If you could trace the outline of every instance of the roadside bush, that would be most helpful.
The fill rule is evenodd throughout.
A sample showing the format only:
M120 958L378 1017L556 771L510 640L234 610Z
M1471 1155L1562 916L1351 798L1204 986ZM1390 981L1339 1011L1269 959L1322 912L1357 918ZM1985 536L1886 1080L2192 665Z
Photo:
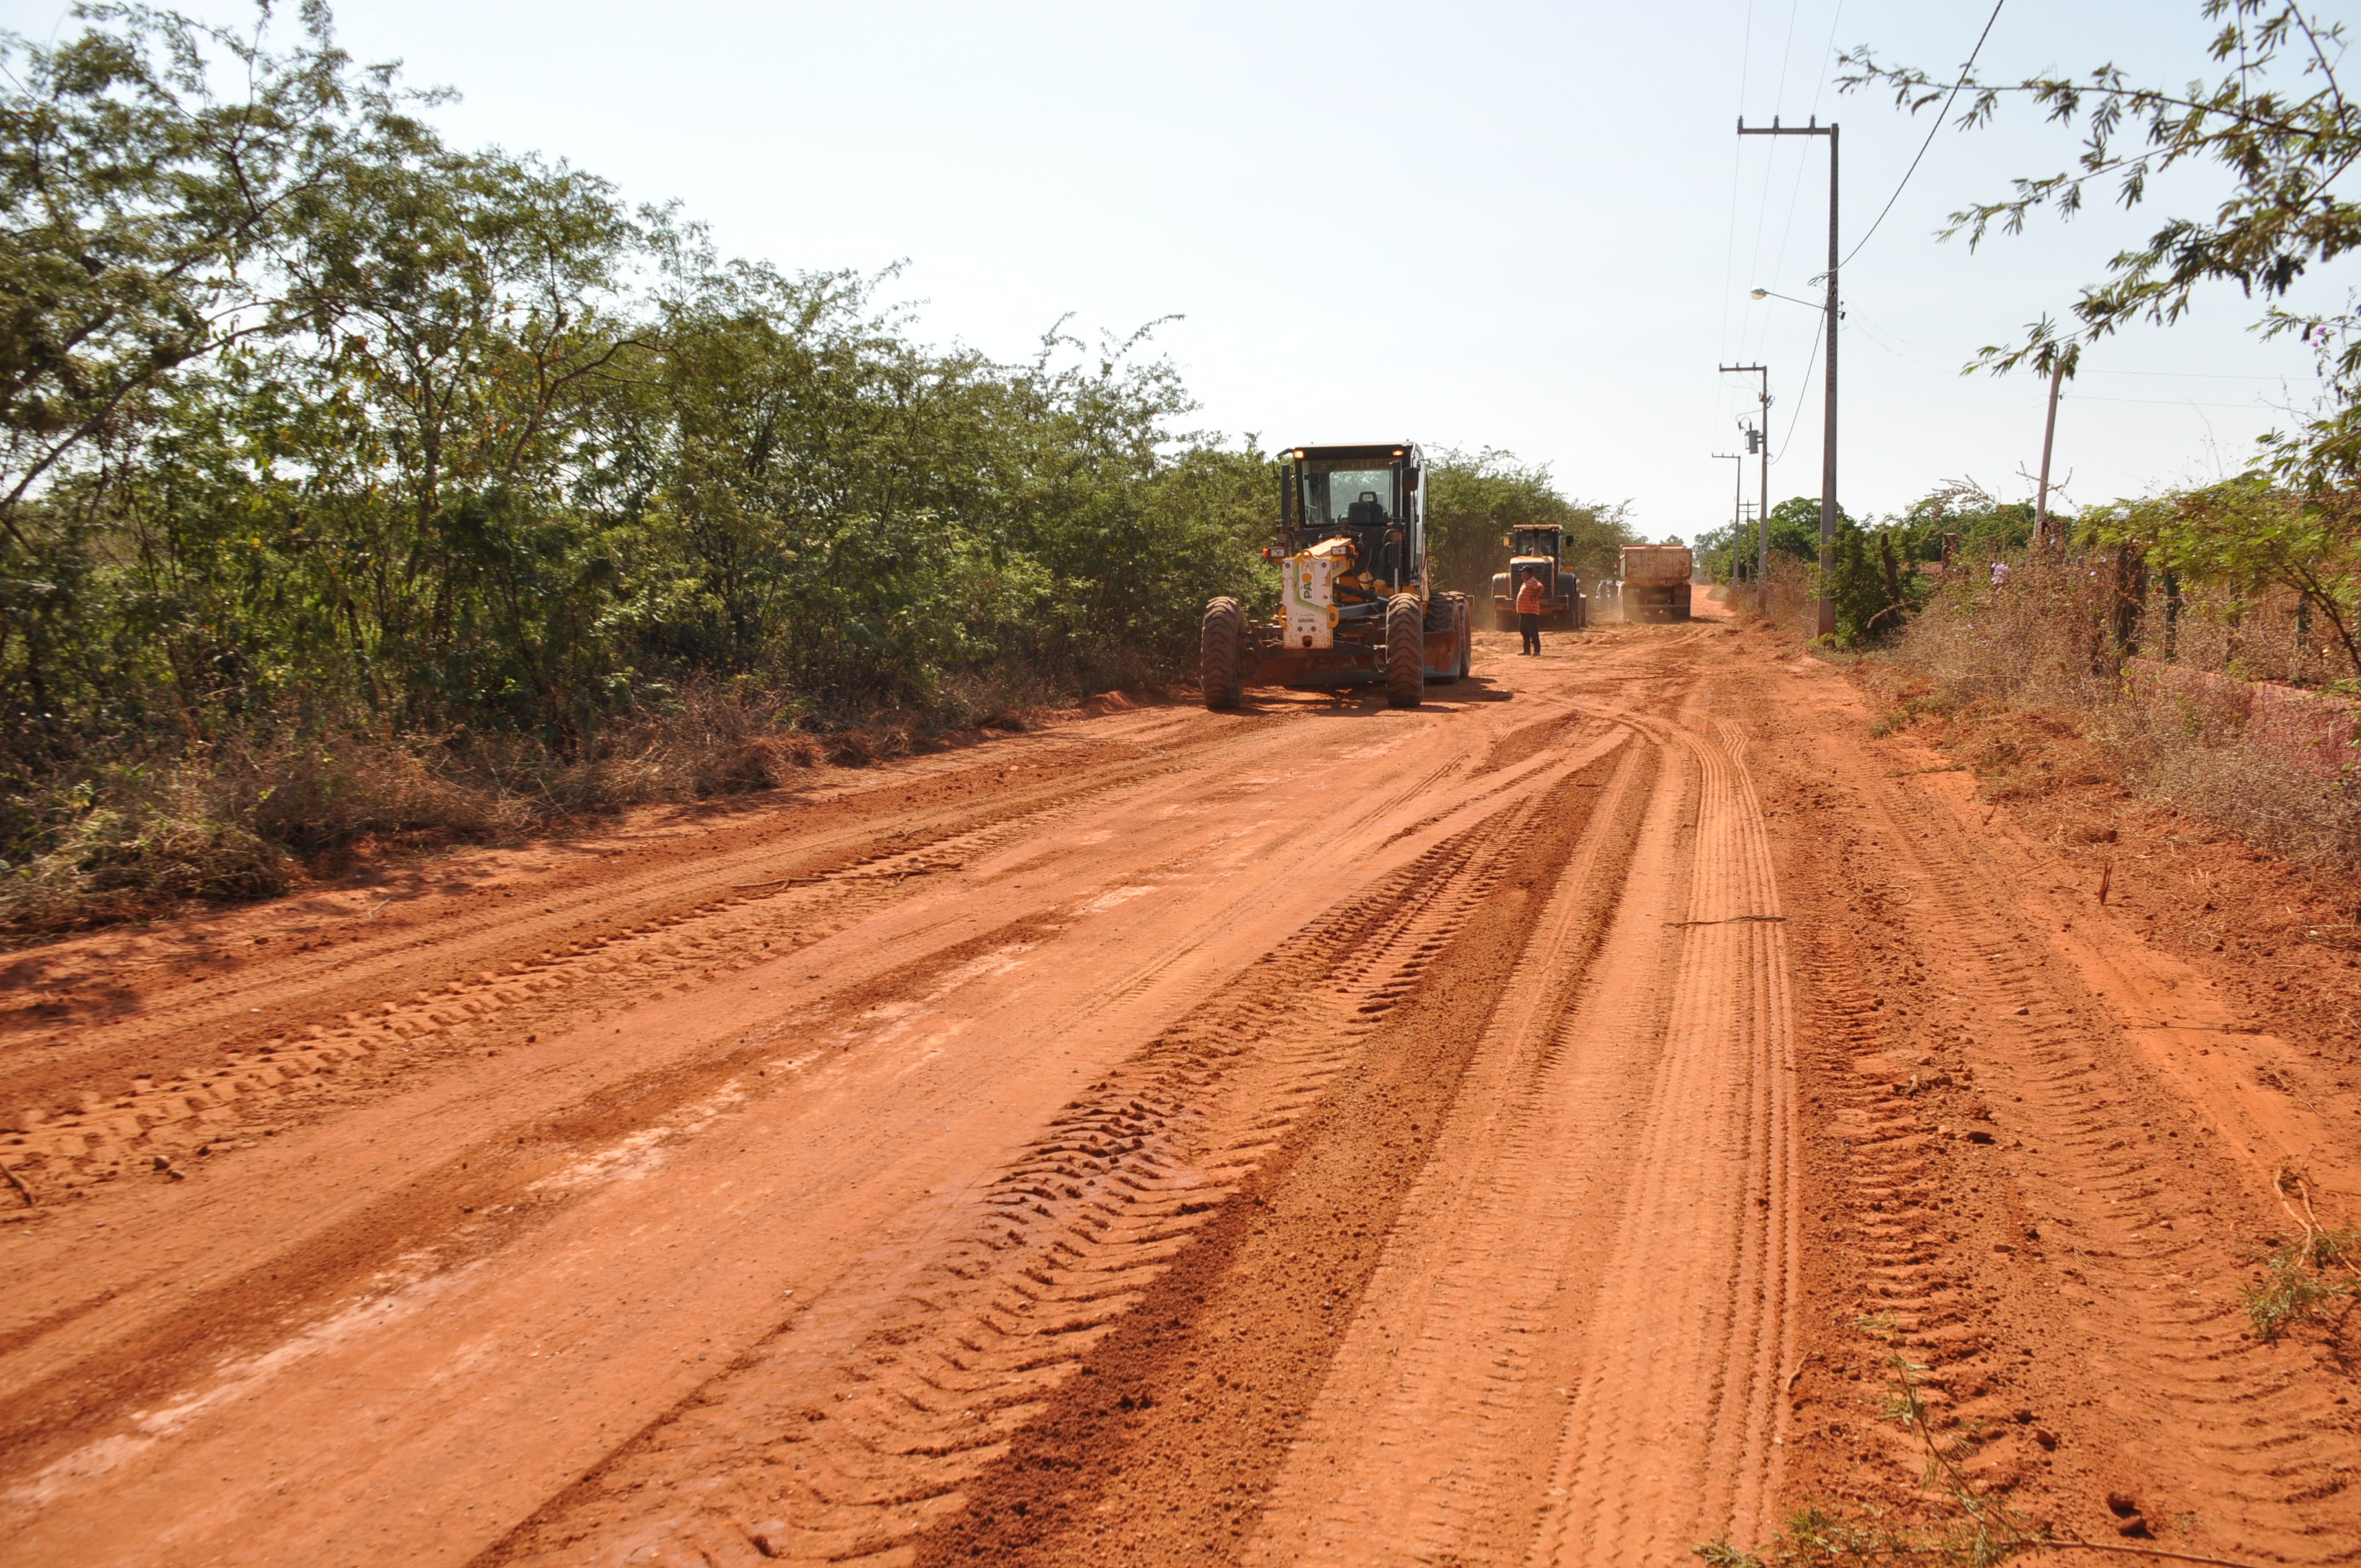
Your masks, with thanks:
M571 814L778 784L816 761L872 761L944 727L1014 723L1044 701L1184 674L1208 597L1268 605L1277 579L1257 555L1271 514L1275 468L1257 448L1184 428L1193 402L1145 331L1088 344L1056 327L1016 364L924 342L877 278L727 260L668 209L635 210L596 176L543 158L445 146L390 72L358 66L336 47L325 6L305 6L292 47L214 27L163 10L91 6L52 44L0 35L1 273L0 441L0 925L53 929L204 897L269 892L352 847L501 834Z
M2259 718L2256 688L2206 626L2220 596L2181 595L2168 641L2166 608L2153 581L2136 599L2124 596L2130 576L2118 561L2037 559L2014 563L2004 583L1993 583L1988 562L1972 562L1940 587L1892 649L1894 664L1932 683L1936 701L1956 707L1976 700L2064 716L2105 754L2126 783L2192 817L2218 825L2268 852L2326 870L2361 866L2361 706L2292 693ZM2198 661L2201 654L2220 661L2210 672Z
M803 728L803 705L755 682L698 680L676 692L643 691L641 708L616 717L583 745L555 749L533 736L505 732L398 738L352 729L291 741L161 746L148 758L98 766L15 803L37 852L0 868L0 933L52 934L170 913L193 903L274 894L345 869L356 859L400 857L458 841L503 839L641 805L699 800L805 783L821 766L858 766L906 752L956 715L961 727L1026 728L1028 712L1056 699L1053 686L985 675L954 681L941 706L924 714L877 712L862 726L818 732Z

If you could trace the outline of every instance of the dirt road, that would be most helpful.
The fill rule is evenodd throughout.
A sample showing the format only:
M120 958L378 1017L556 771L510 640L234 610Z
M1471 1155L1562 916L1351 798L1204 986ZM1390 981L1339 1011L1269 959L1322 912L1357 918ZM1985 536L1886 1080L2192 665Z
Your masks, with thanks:
M10 959L0 1030L0 1155L35 1201L0 1231L0 1564L710 1563L1677 1563L1711 1539L1761 1542L1803 1501L1927 1509L1913 1437L1881 1416L1897 1348L1972 1486L2061 1531L2261 1563L2361 1557L2353 1379L2311 1339L2252 1340L2238 1299L2256 1239L2284 1225L2274 1180L2299 1166L2324 1212L2361 1205L2361 1098L2302 1043L2257 1033L2202 972L2147 940L2136 898L2102 905L1938 756L1872 729L1852 684L1768 634L1707 623L1555 636L1539 661L1480 636L1478 675L1413 711L1274 692L1237 714L1141 707L570 843L450 860L409 879L47 948Z

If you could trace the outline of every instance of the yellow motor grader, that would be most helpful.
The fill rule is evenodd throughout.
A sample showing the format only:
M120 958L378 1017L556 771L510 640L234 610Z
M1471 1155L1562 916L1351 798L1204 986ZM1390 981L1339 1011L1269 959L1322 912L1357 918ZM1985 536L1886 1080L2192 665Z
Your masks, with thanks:
M1416 707L1426 682L1453 683L1469 674L1472 645L1470 607L1465 595L1431 589L1423 515L1422 457L1414 443L1304 446L1281 452L1280 510L1275 545L1263 552L1282 572L1280 613L1271 620L1248 622L1237 600L1223 596L1208 602L1201 631L1201 681L1207 708L1234 708L1249 685L1317 687L1383 683L1390 707Z

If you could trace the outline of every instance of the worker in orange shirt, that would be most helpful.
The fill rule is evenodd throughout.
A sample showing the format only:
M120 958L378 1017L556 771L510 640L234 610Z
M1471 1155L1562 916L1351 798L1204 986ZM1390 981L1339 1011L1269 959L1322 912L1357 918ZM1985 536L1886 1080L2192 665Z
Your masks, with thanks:
M1515 603L1521 644L1521 654L1539 655L1541 650L1539 626L1544 591L1538 569L1529 565L1523 569L1523 578Z

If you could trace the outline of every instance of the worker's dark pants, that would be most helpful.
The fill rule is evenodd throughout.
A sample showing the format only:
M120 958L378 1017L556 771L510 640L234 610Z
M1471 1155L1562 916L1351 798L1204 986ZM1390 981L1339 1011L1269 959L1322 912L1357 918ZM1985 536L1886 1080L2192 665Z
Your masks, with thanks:
M1518 618L1521 646L1521 652L1538 655L1541 651L1540 633L1540 616L1536 613L1521 613Z

